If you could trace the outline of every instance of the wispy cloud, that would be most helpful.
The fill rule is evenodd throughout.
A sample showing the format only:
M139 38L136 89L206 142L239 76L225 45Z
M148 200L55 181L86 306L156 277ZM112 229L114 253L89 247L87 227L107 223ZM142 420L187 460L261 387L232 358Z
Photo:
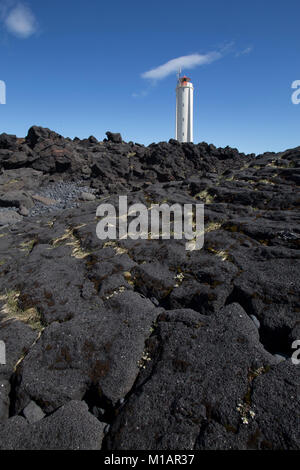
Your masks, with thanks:
M212 62L221 58L222 56L221 52L211 52L206 54L192 54L175 58L157 67L143 73L142 73L141 77L147 79L160 80L177 71L179 68L190 69L194 68L198 66L208 64Z
M241 51L237 52L235 55L235 57L240 57L238 56L246 55L252 52L253 48L253 46L250 46L246 48Z
M22 3L16 3L11 1L7 1L2 4L0 12L2 22L3 22L8 32L20 38L24 39L29 37L34 34L37 30L38 26L37 21L32 11L26 4Z
M132 95L133 98L140 98L145 97L149 94L149 90L143 90L139 92L133 92Z

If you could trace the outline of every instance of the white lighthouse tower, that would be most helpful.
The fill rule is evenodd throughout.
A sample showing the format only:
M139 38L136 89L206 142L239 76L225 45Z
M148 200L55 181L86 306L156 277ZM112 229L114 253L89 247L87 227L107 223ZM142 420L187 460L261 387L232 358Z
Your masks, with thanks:
M180 77L178 73L178 80L176 90L176 132L175 139L181 142L193 142L193 86L189 78L185 76Z

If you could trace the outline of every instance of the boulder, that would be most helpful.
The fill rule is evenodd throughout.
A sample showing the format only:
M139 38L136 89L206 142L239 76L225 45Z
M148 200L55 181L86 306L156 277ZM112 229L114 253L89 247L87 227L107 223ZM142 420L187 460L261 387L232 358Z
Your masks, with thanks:
M128 399L115 420L109 433L108 450L132 450L136 448L146 450L232 449L299 449L297 434L297 419L293 411L295 405L300 406L297 394L297 375L292 365L279 364L264 348L260 342L257 328L239 304L230 304L211 318L190 310L173 310L161 315L157 328L147 344L147 354L149 358Z
M33 401L31 401L23 410L23 414L29 423L34 423L38 421L39 421L45 417L45 414L37 404Z
M15 366L24 356L26 354L37 338L38 333L35 331L28 325L20 321L12 319L7 319L3 318L3 312L0 315L1 320L0 325L0 340L5 342L6 348L6 365L0 365L0 376L8 380L10 379L14 371Z
M22 221L23 217L15 211L11 210L7 211L0 212L0 226L10 225L18 223L18 222Z
M5 133L1 133L3 134L0 134L0 149L12 149L12 150L16 147L17 141L17 137L14 135L10 135Z
M6 450L100 450L104 434L105 424L98 421L93 415L89 413L87 405L83 402L77 401L71 401L50 416L31 424L19 415L10 419L4 424L0 425L0 450Z
M29 130L25 140L26 140L27 145L28 144L30 148L34 148L36 145L38 143L45 140L61 140L62 136L50 130L51 129L36 126L32 126Z
M35 190L40 187L44 179L43 173L39 171L34 170L30 168L21 168L17 169L4 170L0 177L0 194L16 190L23 190L27 192Z
M107 130L106 135L109 142L118 143L122 143L122 138L120 133L113 133Z
M27 208L28 209L34 206L34 204L32 200L32 198L29 193L26 192L21 190L15 190L13 191L9 191L5 193L0 194L0 206L5 207L18 207L23 206Z
M145 340L148 336L152 324L159 313L150 300L141 298L137 293L126 291L122 292L117 291L109 297L106 308L95 308L95 312L84 313L64 323L55 322L45 329L41 338L31 349L22 362L17 371L19 385L16 389L16 401L17 411L21 411L32 399L39 402L45 412L49 413L70 400L81 400L89 390L95 388L98 392L99 397L104 396L109 403L115 404L129 392L139 372L138 362L142 356Z
M24 152L14 152L6 156L9 158L3 158L2 160L3 166L5 169L9 169L18 168L25 166L28 160L28 155Z

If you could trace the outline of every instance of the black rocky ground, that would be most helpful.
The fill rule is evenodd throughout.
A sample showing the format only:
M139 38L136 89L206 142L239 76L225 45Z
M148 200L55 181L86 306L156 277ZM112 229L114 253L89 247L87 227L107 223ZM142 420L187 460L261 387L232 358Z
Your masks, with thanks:
M245 155L232 148L219 149L207 144L180 144L173 140L148 146L123 142L120 135L108 133L108 140L99 143L94 137L84 140L64 138L47 129L32 127L24 140L4 134L0 135L0 277L1 287L0 339L6 343L6 365L0 365L0 449L120 449L180 450L203 449L299 449L299 367L291 362L292 343L300 338L300 219L299 215L300 147L277 154ZM202 251L185 251L185 240L144 240L100 241L96 235L96 208L102 200L117 204L118 195L128 194L129 203L141 202L149 207L154 203L205 203L205 242Z

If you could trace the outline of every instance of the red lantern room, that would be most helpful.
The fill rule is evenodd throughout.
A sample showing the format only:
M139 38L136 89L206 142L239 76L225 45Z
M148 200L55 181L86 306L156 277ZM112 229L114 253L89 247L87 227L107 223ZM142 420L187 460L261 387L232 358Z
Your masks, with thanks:
M179 78L180 86L187 86L187 83L191 81L191 79L184 75L184 76Z

